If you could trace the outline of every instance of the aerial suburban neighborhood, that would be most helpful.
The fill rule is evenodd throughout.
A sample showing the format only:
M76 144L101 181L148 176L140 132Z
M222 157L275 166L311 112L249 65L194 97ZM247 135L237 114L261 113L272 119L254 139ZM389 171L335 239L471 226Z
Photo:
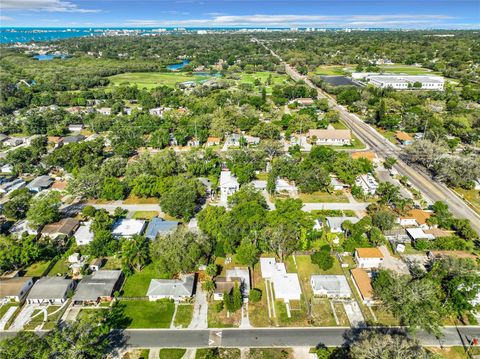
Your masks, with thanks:
M175 28L76 29L39 31L4 27L2 22L0 60L0 358L151 358L245 359L342 358L472 358L480 354L480 196L480 46L477 30L403 30L310 27L205 29ZM73 2L59 1L66 13L88 11Z

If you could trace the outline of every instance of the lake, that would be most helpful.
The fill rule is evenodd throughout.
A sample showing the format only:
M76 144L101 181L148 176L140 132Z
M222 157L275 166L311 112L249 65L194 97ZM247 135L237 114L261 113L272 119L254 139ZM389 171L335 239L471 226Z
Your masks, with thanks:
M58 55L50 54L37 54L39 55L35 55L32 57L40 61L47 61L51 60L55 58L59 58L63 59L66 58L66 55L62 54Z
M180 63L170 64L166 66L167 69L173 71L179 70L180 69L184 67L190 63L190 60L184 60Z

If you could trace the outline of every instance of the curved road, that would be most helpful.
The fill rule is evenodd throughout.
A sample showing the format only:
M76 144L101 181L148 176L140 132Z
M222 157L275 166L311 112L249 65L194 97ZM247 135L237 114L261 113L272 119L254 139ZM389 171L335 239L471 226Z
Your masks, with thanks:
M450 210L456 217L469 219L473 227L480 235L480 215L471 208L466 203L444 184L433 179L418 166L412 166L406 163L400 158L401 150L398 146L394 145L373 128L361 120L355 115L350 113L342 106L338 105L335 99L312 83L307 77L300 74L292 67L284 61L261 41L253 39L255 41L266 49L284 65L287 73L293 80L297 81L302 80L309 86L317 90L318 98L327 98L329 105L339 112L342 119L360 139L368 145L372 151L376 152L379 156L384 158L390 156L396 158L397 162L394 168L402 175L407 176L412 184L425 196L433 202L438 201L442 201L448 204Z

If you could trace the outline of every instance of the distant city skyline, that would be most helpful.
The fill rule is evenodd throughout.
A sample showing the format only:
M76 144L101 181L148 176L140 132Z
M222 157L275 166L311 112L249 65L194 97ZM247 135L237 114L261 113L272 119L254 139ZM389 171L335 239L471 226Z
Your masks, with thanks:
M157 0L1 0L0 5L0 26L5 27L166 27L172 26L181 27L309 27L332 28L342 27L357 28L453 29L480 29L480 1L476 0L399 0L395 1L389 0L378 1L330 0L305 1L281 0L274 1L264 0Z

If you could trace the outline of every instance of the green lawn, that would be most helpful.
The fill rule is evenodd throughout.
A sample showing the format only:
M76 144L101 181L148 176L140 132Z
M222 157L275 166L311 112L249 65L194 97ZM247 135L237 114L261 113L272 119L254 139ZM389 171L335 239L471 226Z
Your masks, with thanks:
M288 76L283 74L279 74L274 72L256 72L251 74L243 73L239 74L240 78L239 83L248 83L254 85L255 80L257 79L261 82L260 86L254 86L258 91L262 87L266 88L267 93L271 94L273 85L280 84L290 81ZM272 85L266 85L267 80L271 74L272 78Z
M187 328L191 321L193 316L193 305L189 304L180 304L177 309L176 315L174 320L174 324L176 327Z
M186 349L161 349L159 353L159 359L181 359L184 355L186 351Z
M56 312L61 306L47 306L47 320L44 324L42 329L48 329L46 330L53 329L56 325L64 311L59 311L53 315L52 313ZM44 322L44 313L38 315L25 325L24 328L26 330L34 330L38 326ZM38 313L42 310L35 310L32 316L36 315Z
M292 358L292 349L288 348L283 349L281 348L253 348L251 349L250 350L250 354L249 358L252 359L288 359Z
M321 191L310 193L299 193L299 198L305 203L348 203L349 201L347 197L343 193L339 192L330 193Z
M277 320L280 326L292 327L305 327L309 326L307 313L307 309L305 301L303 294L300 301L290 301L290 311L291 317L289 318L287 314L286 303L282 300L275 300L275 308Z
M0 319L5 315L9 308L14 307L19 305L19 303L14 302L10 302L5 304L0 307Z
M26 270L25 276L37 277L41 277L45 275L48 268L50 264L50 261L39 261L41 262L36 262L29 266Z
M67 258L63 257L61 257L55 264L48 273L48 276L56 276L59 274L66 275L70 273L69 264Z
M213 358L218 359L240 359L241 354L239 349L231 348L201 348L196 351L195 359L209 359Z
M156 211L138 211L134 213L132 217L133 219L137 219L150 220L158 216L159 213Z
M428 69L411 65L406 65L400 64L398 65L380 65L379 68L384 72L392 73L397 74L420 75L441 75L441 73L435 72Z
M123 297L132 297L145 296L149 287L151 279L157 279L166 278L166 276L159 275L152 263L144 268L140 271L128 277L127 278L123 287Z
M336 322L333 313L330 303L329 299L325 298L315 298L311 304L312 308L311 309L312 317L316 326L336 326Z
M106 263L104 264L103 269L115 270L123 268L122 267L121 258L111 257L107 257L106 259Z
M136 85L140 88L144 88L151 89L162 85L174 87L179 83L189 81L193 81L200 82L210 77L208 76L195 76L177 72L178 73L171 72L167 73L157 72L138 72L134 73L124 73L108 77L111 82L110 86L117 86L128 83L132 85Z
M141 300L122 300L121 303L125 305L124 312L125 317L129 318L131 321L129 328L169 328L174 312L174 302L165 300L153 302Z
M334 65L320 65L315 69L314 74L331 76L340 75L345 75L346 71L344 70L344 66Z
M207 313L208 327L211 328L227 328L238 327L241 321L241 309L233 313L228 314L225 309L219 312L216 311L216 305L219 301L213 301L213 300L208 303L208 315Z

